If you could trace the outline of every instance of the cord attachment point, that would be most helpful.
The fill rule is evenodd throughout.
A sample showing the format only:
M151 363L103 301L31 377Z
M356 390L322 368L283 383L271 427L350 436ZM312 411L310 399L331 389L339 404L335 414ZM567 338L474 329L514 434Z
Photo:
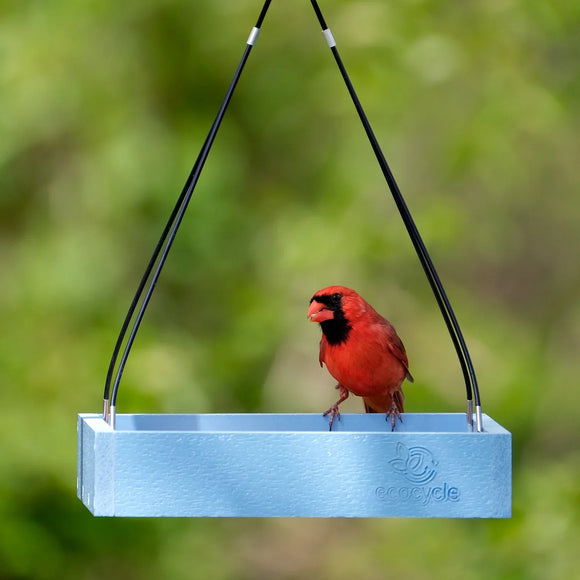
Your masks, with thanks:
M480 433L484 431L483 425L483 421L482 410L480 405L476 405L476 429L478 433Z

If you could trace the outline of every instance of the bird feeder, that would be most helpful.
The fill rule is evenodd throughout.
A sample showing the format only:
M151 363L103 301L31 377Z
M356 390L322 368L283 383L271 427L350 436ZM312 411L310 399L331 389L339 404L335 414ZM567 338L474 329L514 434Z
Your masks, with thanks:
M238 81L257 38L271 1L266 0L246 43L244 53L211 129L151 258L131 304L115 347L106 380L103 412L78 414L78 496L94 516L141 517L412 517L505 518L511 516L511 433L482 412L478 387L468 350L444 289L355 92L316 0L311 1L328 46L334 57L435 296L457 352L465 380L467 395L467 413L405 413L393 432L381 414L343 414L329 432L327 419L320 414L117 414L116 403L119 384L133 341Z

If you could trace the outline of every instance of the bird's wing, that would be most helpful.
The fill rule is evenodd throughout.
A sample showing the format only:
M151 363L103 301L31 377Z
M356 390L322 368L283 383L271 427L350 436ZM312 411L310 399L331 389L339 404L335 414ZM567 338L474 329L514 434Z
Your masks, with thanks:
M404 346L401 340L395 332L393 327L393 331L387 342L390 352L401 362L405 369L406 373L406 377L409 382L415 382L409 370L409 365L408 360Z
M319 359L320 366L322 367L324 362L325 362L326 340L325 336L323 335L320 342Z

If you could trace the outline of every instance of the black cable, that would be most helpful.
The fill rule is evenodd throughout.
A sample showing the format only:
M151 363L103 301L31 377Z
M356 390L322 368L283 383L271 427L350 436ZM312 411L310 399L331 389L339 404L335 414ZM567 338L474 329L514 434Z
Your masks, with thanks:
M246 48L221 106L205 141L144 273L124 321L112 355L107 375L104 394L105 408L105 418L107 418L110 398L111 407L115 407L119 385L126 362L136 335L168 254L179 228L232 96L271 2L266 0L248 40ZM380 147L340 57L339 53L316 0L311 0L324 34L330 47L394 199L433 291L445 321L458 355L466 383L467 398L470 403L474 392L476 406L480 411L480 397L473 365L459 325L438 275ZM111 397L111 385L116 363L130 323L149 280L150 282L134 322L116 373Z
M181 194L166 225L144 273L132 302L128 311L116 343L109 366L105 384L104 399L108 400L115 364L128 327L140 298L146 283L156 262L171 227L189 189L198 166L200 159L199 156L188 178ZM207 144L207 138L204 146Z
M466 389L468 404L475 398L475 404L478 411L478 431L480 420L479 414L481 405L479 390L475 373L469 352L459 325L444 288L403 197L380 147L339 54L332 34L327 26L319 6L316 0L311 0L311 2L328 44L332 52L374 152L412 242L439 306L458 356L464 377ZM472 417L467 417L470 422Z
M187 180L160 238L145 271L125 318L112 355L107 374L104 393L105 419L108 419L109 401L111 407L115 407L120 380L132 345L166 259L193 193L226 111L250 53L259 33L261 26L272 0L265 0L256 24L252 30L239 65L236 70L225 97ZM111 395L111 385L116 363L130 323L149 280L150 282L136 317L116 372Z

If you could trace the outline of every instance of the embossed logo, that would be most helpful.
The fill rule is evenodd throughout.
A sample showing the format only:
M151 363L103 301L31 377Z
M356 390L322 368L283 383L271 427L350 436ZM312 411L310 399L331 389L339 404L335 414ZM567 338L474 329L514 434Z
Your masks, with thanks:
M436 469L437 464L431 452L424 447L416 446L408 448L402 443L398 442L396 448L397 458L388 461L394 469L405 477L411 483L420 485L424 485L432 481L435 477L437 473Z
M431 451L425 447L419 446L408 447L399 441L396 446L396 457L388 461L393 470L407 481L407 485L391 485L387 487L380 486L375 489L375 494L377 498L383 501L396 503L408 501L426 506L434 502L459 502L461 494L460 490L446 481L433 484L438 474L438 462Z

